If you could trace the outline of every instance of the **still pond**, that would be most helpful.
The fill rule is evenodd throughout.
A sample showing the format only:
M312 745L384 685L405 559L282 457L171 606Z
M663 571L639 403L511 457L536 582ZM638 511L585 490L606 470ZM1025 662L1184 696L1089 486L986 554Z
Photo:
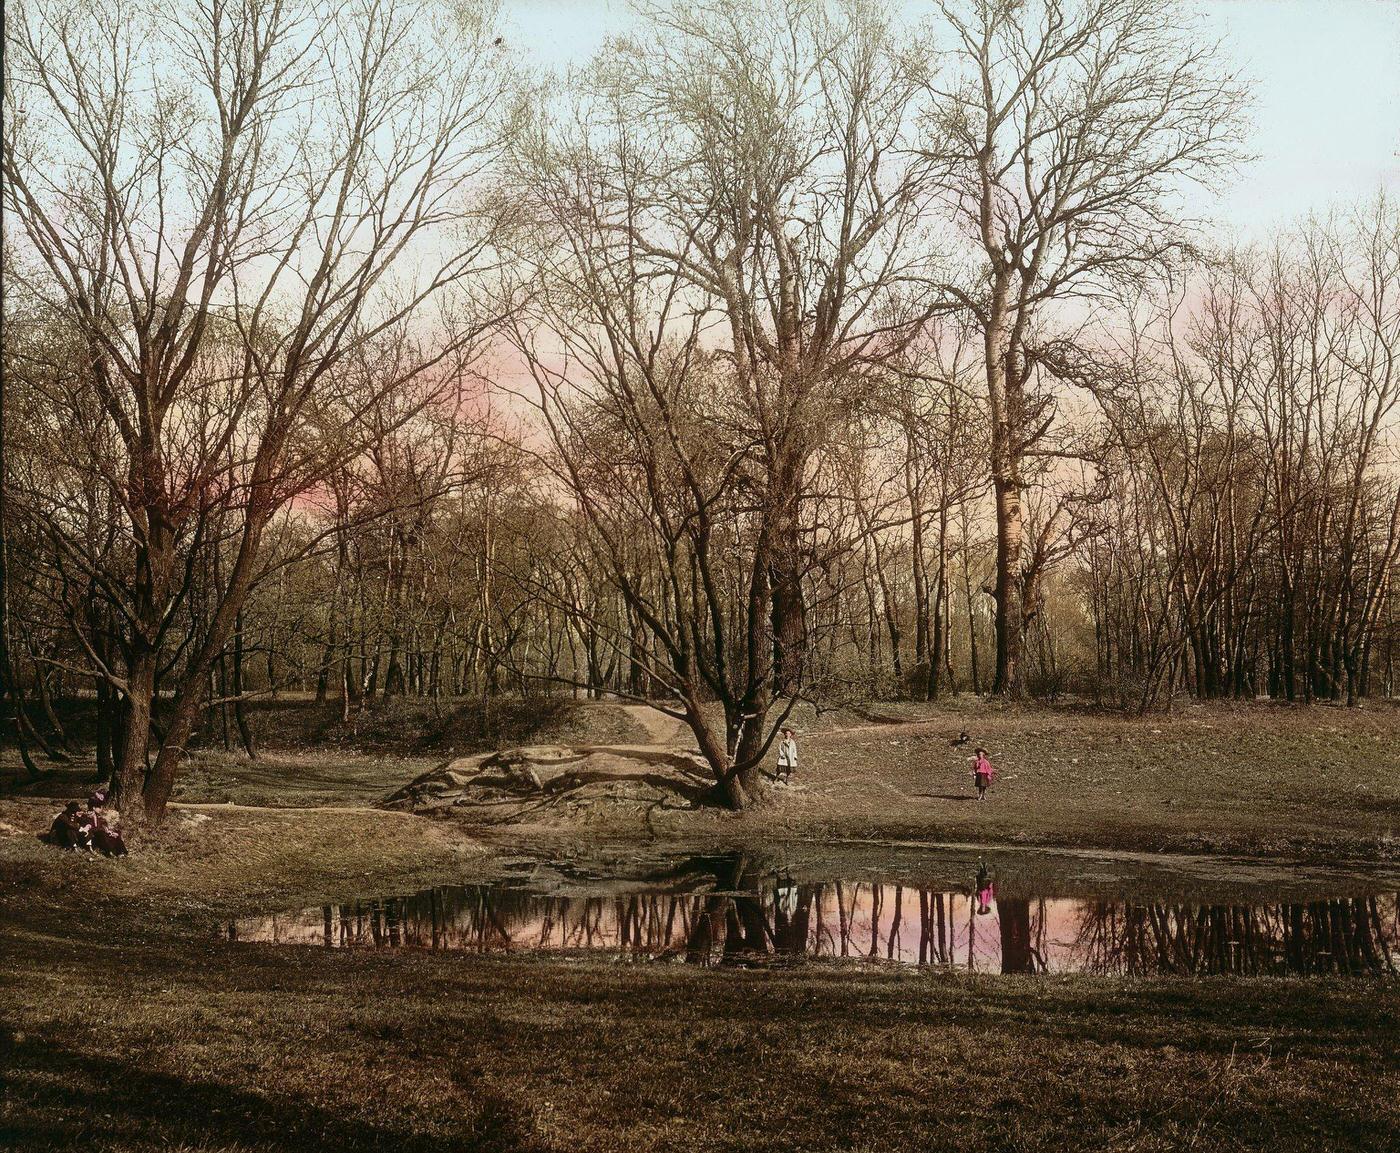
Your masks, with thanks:
M1013 885L1000 881L995 866L979 862L962 885L923 886L869 879L794 880L780 868L746 866L742 858L710 857L689 859L668 878L638 886L598 883L599 891L539 892L520 881L438 887L409 895L365 897L306 909L247 916L220 929L229 941L324 947L592 954L619 960L663 960L703 965L788 963L805 959L846 959L890 965L940 966L984 973L1078 973L1111 976L1182 975L1393 975L1400 966L1400 906L1395 892L1360 892L1271 900L1255 891L1246 899L1208 902L1163 891L1148 895L1065 894L1063 884L1039 893L1021 877Z

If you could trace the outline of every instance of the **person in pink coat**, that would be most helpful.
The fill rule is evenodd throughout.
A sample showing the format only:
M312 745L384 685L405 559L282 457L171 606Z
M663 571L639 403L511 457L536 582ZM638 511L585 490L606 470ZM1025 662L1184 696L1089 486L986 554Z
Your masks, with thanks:
M973 769L973 779L977 792L977 800L982 801L986 799L986 793L997 770L988 759L986 749L978 747L975 755Z
M979 866L975 886L975 899L979 916L991 913L991 903L995 898L995 886L990 873L984 862L979 861Z

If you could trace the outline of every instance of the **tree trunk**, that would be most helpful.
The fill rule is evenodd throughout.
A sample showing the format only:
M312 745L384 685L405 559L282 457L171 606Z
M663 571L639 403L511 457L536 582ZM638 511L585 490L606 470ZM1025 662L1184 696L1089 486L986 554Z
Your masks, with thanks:
M67 734L55 710L44 670L37 658L33 659L36 686L40 700L40 704L53 735L51 756L60 761L66 762L70 759L66 751L69 745Z
M1021 578L1022 524L1021 485L1013 479L1001 474L995 478L997 525L996 584L996 667L992 692L1016 699L1023 694L1024 620L1023 592Z
M769 577L771 588L771 617L774 659L773 682L776 695L790 695L799 687L806 655L807 632L806 609L801 580L802 576L799 507L803 462L801 453L791 447L779 451L771 479L769 518Z
M947 507L946 501L940 506L938 556L935 577L935 593L931 599L932 603L933 624L926 697L930 701L937 699L941 693L943 676L947 662L949 616L947 612Z
M929 597L923 534L923 520L921 502L914 485L907 481L911 518L912 580L913 584L915 627L915 663L918 668L931 667L936 658L930 654Z
M147 776L141 795L145 821L158 826L164 817L166 805L173 790L175 776L193 730L195 721L204 704L203 687L208 681L201 676L195 683L198 687L187 685L178 701L170 727L161 743L155 762Z
M995 498L997 533L995 588L996 610L996 664L992 692L1016 699L1023 694L1024 612L1021 566L1023 538L1022 482L1020 477L1022 423L1021 384L1007 330L1009 275L1001 269L994 286L989 319L984 335L985 369L992 422L991 467Z
M968 519L965 505L961 514L962 531L962 570L965 602L968 621L969 651L969 660L973 692L980 697L981 691L981 680L975 609L971 576L970 557L971 544L968 538Z
M235 720L243 746L250 760L257 760L257 755L253 737L247 717L246 706L243 696L244 689L243 668L243 616L240 612L235 618L233 664L233 709Z
M139 825L143 818L142 792L146 776L156 678L157 656L152 650L134 652L128 662L126 701L122 726L122 735L109 803L120 811L124 822Z

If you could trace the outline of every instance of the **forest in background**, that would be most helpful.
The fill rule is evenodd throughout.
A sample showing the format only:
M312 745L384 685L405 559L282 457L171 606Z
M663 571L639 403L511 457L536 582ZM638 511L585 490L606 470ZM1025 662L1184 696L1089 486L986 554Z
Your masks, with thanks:
M346 721L388 696L618 695L651 701L688 722L728 804L746 804L775 731L794 705L986 692L1158 710L1180 695L1345 702L1395 694L1400 611L1400 205L1383 195L1244 249L1214 243L1188 220L1181 189L1225 180L1249 148L1240 81L1158 0L945 3L918 29L868 4L730 0L642 7L644 33L614 42L568 82L541 82L500 40L489 8L367 1L336 10L264 0L97 12L26 0L6 20L3 635L1 674L25 756L63 755L57 699L95 699L98 757L125 815L159 821L189 741L251 697L297 692L338 703Z

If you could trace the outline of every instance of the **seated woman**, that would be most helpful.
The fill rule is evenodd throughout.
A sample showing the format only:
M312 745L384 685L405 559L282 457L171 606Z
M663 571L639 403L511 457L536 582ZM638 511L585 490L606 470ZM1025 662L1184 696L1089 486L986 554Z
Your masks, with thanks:
M100 811L92 814L93 821L91 835L92 845L106 856L125 856L128 852L119 828L109 823Z
M93 814L81 811L80 802L72 801L55 817L50 829L50 841L61 848L92 850L93 846L93 831L95 823Z
M109 856L126 856L127 851L120 828L110 822L102 810L110 794L110 783L104 783L89 797L88 806L92 810L93 824L93 843L98 850Z

